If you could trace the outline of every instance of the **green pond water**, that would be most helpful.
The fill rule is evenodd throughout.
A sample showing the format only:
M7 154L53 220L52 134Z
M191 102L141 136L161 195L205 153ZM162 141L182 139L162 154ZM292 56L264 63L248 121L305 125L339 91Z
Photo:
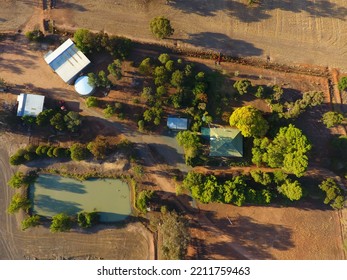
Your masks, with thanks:
M120 180L112 179L90 179L82 182L74 179L53 175L44 174L39 176L34 184L30 187L29 194L33 207L33 213L44 216L50 217L63 212L70 215L74 215L82 211L90 212L95 210L100 213L100 222L113 222L122 221L131 214L130 190L128 185Z

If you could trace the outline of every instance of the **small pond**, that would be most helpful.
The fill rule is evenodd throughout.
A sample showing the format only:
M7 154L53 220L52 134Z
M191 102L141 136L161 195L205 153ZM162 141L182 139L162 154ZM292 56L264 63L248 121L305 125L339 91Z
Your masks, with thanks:
M125 220L131 213L131 206L129 185L117 179L89 179L85 181L80 181L70 178L55 175L45 174L41 174L30 188L29 193L33 208L33 213L44 216L50 217L63 212L69 215L73 215L83 211L89 212L96 211L100 213L100 222L115 222Z

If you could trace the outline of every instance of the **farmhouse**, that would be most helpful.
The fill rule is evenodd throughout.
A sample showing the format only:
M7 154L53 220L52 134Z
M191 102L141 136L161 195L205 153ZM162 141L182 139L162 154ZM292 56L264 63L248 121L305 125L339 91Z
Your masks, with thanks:
M167 127L173 130L187 130L188 128L188 119L186 118L182 118L178 117L168 116L167 121Z
M66 41L54 51L51 51L46 54L44 58L47 63L53 70L55 72L63 79L63 81L69 84L73 83L73 82L76 77L86 66L90 64L90 60L79 50L77 48L71 39L69 39Z
M17 116L32 116L36 117L37 115L43 111L44 99L45 97L41 95L27 94L21 93L17 98L18 103Z
M241 133L239 129L233 128L215 128L212 127L208 128L201 128L202 137L210 141L210 151L209 155L215 157L243 157L243 138Z

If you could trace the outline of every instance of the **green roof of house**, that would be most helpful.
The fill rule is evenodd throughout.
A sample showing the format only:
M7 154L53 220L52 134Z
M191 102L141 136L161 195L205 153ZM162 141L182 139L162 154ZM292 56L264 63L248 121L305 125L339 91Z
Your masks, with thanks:
M233 128L202 128L201 130L202 136L210 140L210 156L227 157L243 157L243 138L241 134L240 130Z

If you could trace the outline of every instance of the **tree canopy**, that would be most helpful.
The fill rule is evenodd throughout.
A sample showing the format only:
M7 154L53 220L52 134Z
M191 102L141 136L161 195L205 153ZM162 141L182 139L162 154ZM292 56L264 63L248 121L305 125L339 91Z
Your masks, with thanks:
M174 34L174 29L172 28L170 20L162 16L160 16L152 19L150 23L150 29L153 35L160 39L167 38L165 37L169 37Z
M327 128L330 128L337 125L341 124L344 119L344 116L341 114L337 112L329 111L324 114L322 118L323 123L325 124Z
M231 114L229 122L231 126L236 126L241 132L244 137L261 137L265 135L269 128L267 121L263 117L260 111L253 107L249 105L250 106L246 106L238 108Z
M176 138L178 142L179 145L183 147L185 155L185 159L187 164L191 164L191 160L195 158L198 154L198 150L200 146L200 141L198 136L196 133L186 130L188 131L182 131L177 134Z
M298 181L294 181L286 180L282 185L278 187L278 191L286 197L292 201L297 200L299 200L302 196L303 195L301 186L299 182Z
M344 191L338 186L336 181L332 178L329 178L325 180L319 185L319 187L326 195L324 202L325 204L329 204L332 208L337 209L342 209L344 205L345 197Z
M71 228L71 226L72 222L70 217L64 213L60 213L52 217L52 222L50 226L50 231L54 233L57 232L69 231Z
M267 138L259 139L254 139L254 146L252 150L253 157L252 159L253 163L260 165L264 163L273 168L281 168L288 173L292 173L299 177L303 175L308 165L308 160L307 153L311 150L311 146L305 135L303 134L301 130L291 124L287 127L282 127L276 136L272 141Z

